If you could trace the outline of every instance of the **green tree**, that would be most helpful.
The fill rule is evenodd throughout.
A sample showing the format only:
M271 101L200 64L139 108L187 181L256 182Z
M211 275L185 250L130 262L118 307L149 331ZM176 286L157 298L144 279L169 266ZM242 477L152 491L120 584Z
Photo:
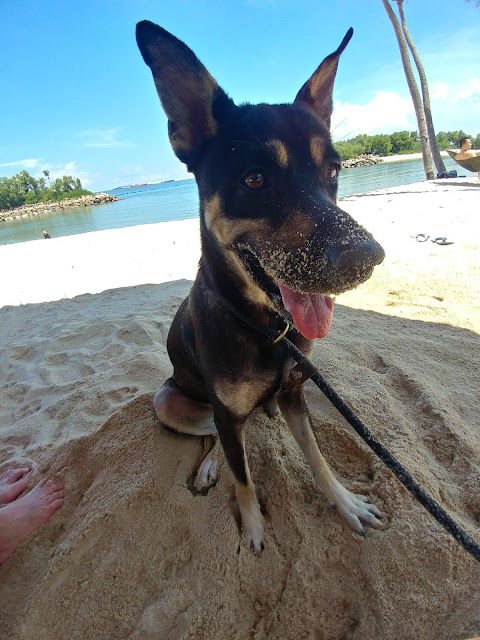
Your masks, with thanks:
M36 202L52 200L60 200L65 198L90 194L90 192L83 189L80 180L71 176L64 176L61 178L56 178L47 188L44 176L37 179L31 175L25 170L9 178L0 178L0 209L11 209L26 204L31 204ZM49 177L48 172L42 171L45 177Z
M372 137L372 145L371 143L372 152L381 156L386 156L390 154L392 150L391 136L384 134L380 134Z
M443 132L440 132L436 135L438 147L443 150L448 148L452 145L450 145L450 141L448 136L447 133L442 131Z

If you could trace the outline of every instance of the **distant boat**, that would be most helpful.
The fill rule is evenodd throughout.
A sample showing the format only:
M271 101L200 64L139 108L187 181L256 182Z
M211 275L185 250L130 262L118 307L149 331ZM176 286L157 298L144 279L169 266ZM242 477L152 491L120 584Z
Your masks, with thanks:
M452 151L446 150L449 155L457 164L463 168L472 172L480 172L480 156L477 156L465 159L456 159L457 152Z
M148 183L144 183L140 184L131 184L130 187L135 187L148 186Z

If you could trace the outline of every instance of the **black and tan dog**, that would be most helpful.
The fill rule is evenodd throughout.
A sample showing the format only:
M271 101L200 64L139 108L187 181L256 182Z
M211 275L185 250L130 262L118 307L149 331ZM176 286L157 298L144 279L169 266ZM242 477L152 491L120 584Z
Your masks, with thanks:
M175 316L166 344L175 372L154 397L154 409L162 424L176 432L218 436L233 475L245 535L254 551L263 549L264 523L247 462L244 443L244 422L256 407L263 405L271 416L279 408L310 465L316 481L330 502L335 504L353 530L363 534L363 525L381 527L380 512L363 497L349 492L336 480L315 443L302 385L291 384L289 374L294 362L279 344L274 344L257 329L283 330L290 323L287 337L306 355L310 354L313 339L325 337L331 327L334 295L346 291L369 278L375 266L383 261L384 251L371 235L335 204L340 161L329 136L333 86L339 57L353 34L350 28L337 51L327 57L300 90L292 104L236 106L187 46L165 30L147 20L137 24L137 44L151 72L168 121L168 132L174 152L195 176L199 188L202 252L197 276L190 293ZM215 482L216 467L212 450L199 467L196 483L199 489Z

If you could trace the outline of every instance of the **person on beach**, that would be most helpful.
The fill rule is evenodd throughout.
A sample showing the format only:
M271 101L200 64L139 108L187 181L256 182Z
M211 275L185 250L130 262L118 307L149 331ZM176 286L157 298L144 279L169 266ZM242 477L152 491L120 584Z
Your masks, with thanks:
M460 151L456 154L455 159L460 160L466 159L480 155L480 152L476 152L472 151L472 144L470 138L466 137L462 137L459 142L460 146ZM479 180L480 178L480 170L478 173Z
M30 479L31 470L27 468L18 468L0 473L0 565L10 558L21 543L32 533L46 523L63 504L64 494L64 486L51 480L43 480L21 498L18 497L26 488Z
M48 231L44 231L42 232L45 239L51 239L51 236L46 232Z

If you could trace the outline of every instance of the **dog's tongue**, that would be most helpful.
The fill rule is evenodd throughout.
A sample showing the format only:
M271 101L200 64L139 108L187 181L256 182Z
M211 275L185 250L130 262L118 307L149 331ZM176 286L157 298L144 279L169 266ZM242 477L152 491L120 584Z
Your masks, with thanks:
M327 335L331 327L333 316L333 308L334 302L329 296L317 294L299 293L294 291L283 285L279 285L285 309L292 315L296 326L303 336L309 339L322 338Z

